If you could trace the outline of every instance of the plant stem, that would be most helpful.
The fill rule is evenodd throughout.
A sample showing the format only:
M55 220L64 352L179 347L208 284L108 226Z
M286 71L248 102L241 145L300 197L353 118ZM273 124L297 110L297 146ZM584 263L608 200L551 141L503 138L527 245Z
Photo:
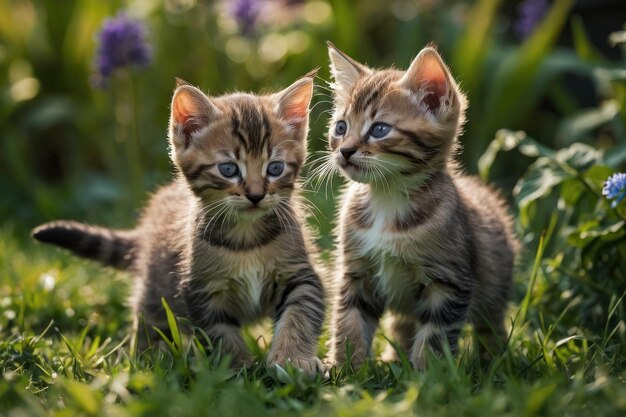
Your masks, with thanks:
M143 192L143 166L140 151L140 139L138 127L138 113L135 83L131 72L124 71L120 73L120 86L123 87L119 91L117 107L117 119L120 126L120 139L123 143L123 148L125 153L127 166L125 171L127 172L126 187L128 194L125 199L129 210L133 210L140 198Z

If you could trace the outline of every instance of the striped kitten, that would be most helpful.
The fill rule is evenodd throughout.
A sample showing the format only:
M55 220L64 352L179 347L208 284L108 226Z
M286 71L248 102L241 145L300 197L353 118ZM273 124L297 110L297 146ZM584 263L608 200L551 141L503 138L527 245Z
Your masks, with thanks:
M208 97L195 87L179 82L172 100L169 134L172 160L180 174L172 183L159 189L151 198L135 229L120 231L65 221L46 224L35 229L33 234L36 239L66 248L83 257L95 259L107 265L130 270L137 275L132 302L139 348L160 339L153 326L167 333L168 327L161 299L165 298L177 316L187 317L216 343L221 343L223 352L232 355L234 367L253 362L240 333L242 326L267 316L274 317L275 330L267 364L289 362L309 373L317 372L320 363L316 356L317 344L325 314L324 291L313 264L314 258L304 222L296 203L299 172L305 159L309 106L312 95L314 74L312 72L278 94L263 96L239 93L218 97Z
M453 159L467 104L446 66L434 48L422 49L407 71L370 69L356 62L329 43L329 50L335 97L329 136L332 161L350 181L343 195L338 228L338 267L330 355L331 362L342 364L345 360L349 341L352 366L359 367L368 355L373 336L383 312L390 311L392 336L416 368L424 370L427 348L441 354L444 342L455 350L460 329L467 319L472 322L485 350L496 353L506 342L504 316L511 285L515 245L510 218L502 198L478 179L458 174Z

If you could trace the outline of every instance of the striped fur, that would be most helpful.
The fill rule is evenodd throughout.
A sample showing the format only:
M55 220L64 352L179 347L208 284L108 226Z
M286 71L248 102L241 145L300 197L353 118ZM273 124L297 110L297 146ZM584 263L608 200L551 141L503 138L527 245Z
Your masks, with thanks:
M486 353L499 351L506 343L504 316L509 296L516 243L505 204L496 192L477 179L459 174L453 160L464 119L466 101L439 55L433 48L425 48L415 59L408 70L372 70L350 59L331 44L329 48L335 93L335 106L329 134L331 161L350 182L343 194L337 231L337 269L329 356L332 362L341 364L350 359L353 366L360 366L369 354L373 335L384 313L389 311L391 334L417 369L425 369L428 349L440 354L445 343L455 350L462 325L469 320L473 323ZM390 128L384 137L374 137L371 130L376 123L383 123Z
M58 221L43 225L34 229L32 234L35 239L45 243L50 243L71 250L77 255L85 258L98 260L102 264L120 269L127 269L135 260L135 249L137 237L133 231L114 230L95 226L82 224L72 221Z
M232 355L234 366L250 364L252 360L240 334L241 327L265 317L275 318L275 331L268 358L269 364L290 362L309 373L317 372L320 363L316 356L317 344L325 314L324 291L314 265L316 257L298 200L298 176L306 155L306 138L308 130L308 109L313 87L313 74L309 74L280 93L264 96L238 93L210 99L196 88L181 82L174 93L170 126L171 157L179 172L177 179L154 194L144 210L137 227L131 231L123 232L68 222L57 222L39 227L33 232L36 239L72 250L79 255L133 271L137 276L132 298L138 342L141 349L160 338L153 327L167 333L168 326L161 299L165 298L177 316L189 318L194 326L200 327L224 353ZM220 164L235 163L239 173L228 178L220 172ZM270 175L267 169L269 162L284 162L284 171L279 175Z

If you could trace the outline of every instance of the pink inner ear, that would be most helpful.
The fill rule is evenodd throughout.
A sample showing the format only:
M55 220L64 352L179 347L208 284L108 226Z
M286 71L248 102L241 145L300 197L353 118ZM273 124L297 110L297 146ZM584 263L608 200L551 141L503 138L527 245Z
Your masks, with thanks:
M441 99L447 92L447 79L443 68L437 58L430 56L426 56L424 60L421 64L419 72L420 82L424 89L428 91L423 101L429 108L431 111L435 111L440 107Z
M308 102L305 100L299 99L301 100L295 100L290 102L283 107L282 114L285 119L291 121L295 122L299 122L307 116L308 108Z
M184 91L182 91L177 94L173 104L172 113L175 125L182 125L182 131L185 138L185 149L189 146L192 133L199 130L208 124L207 115L201 112L195 99L188 93Z
M173 109L173 113L174 121L178 124L184 124L187 120L191 118L193 114L197 112L197 108L192 99L186 92L180 92L177 96L174 102Z
M445 74L439 62L433 58L429 58L425 60L422 68L421 75L422 81L427 84L428 91L431 91L439 96L443 96L446 92L446 86L447 82Z

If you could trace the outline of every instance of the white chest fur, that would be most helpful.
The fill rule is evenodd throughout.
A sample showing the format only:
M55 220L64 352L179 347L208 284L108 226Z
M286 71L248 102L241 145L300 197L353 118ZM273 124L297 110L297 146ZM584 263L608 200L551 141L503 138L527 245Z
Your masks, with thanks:
M420 255L423 251L423 245L427 238L427 234L425 230L414 229L409 232L403 231L394 231L393 223L397 215L397 211L391 210L387 211L377 210L369 228L353 230L351 241L355 244L359 256L367 259L376 285L381 293L385 295L388 307L395 311L408 313L414 310L415 306L414 289L420 284L427 284L418 261Z
M271 281L277 279L276 274L278 260L276 247L272 249L273 245L268 245L259 249L239 252L230 251L213 247L208 247L206 256L201 257L196 254L194 261L196 274L205 282L207 292L219 296L226 303L237 305L242 320L252 320L258 317L266 308L263 304L263 290L271 287Z

